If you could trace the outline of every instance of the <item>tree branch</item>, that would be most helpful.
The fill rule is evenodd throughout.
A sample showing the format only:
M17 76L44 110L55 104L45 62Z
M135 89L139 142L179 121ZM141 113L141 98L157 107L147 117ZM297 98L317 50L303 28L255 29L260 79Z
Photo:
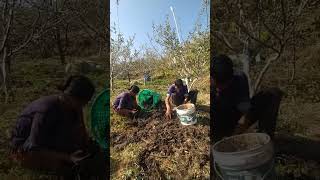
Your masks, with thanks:
M29 37L27 38L26 39L21 45L16 48L11 52L10 52L9 56L10 56L15 53L19 51L23 48L32 40L36 26L37 23L40 18L40 12L39 10L38 15L34 22L33 23L31 31Z
M279 42L281 44L282 44L282 40L273 30L272 32L271 28L266 24L265 19L261 14L260 18L261 16L262 23L263 25L269 33L275 37Z
M6 28L5 29L6 25L5 27L6 21L6 14L8 7L8 0L6 0L3 7L2 15L3 27L2 26L4 32Z
M161 53L160 54L154 45L152 41L152 39L148 33L147 34L150 44L154 50L160 57L161 59L165 59L164 58Z
M281 7L282 19L283 23L282 34L282 39L285 39L285 35L287 26L287 17L285 9L285 4L284 0L280 0Z
M256 91L257 92L258 89L260 85L265 74L269 68L272 62L278 59L279 57L280 59L281 53L277 53L274 57L270 57L267 61L267 62L260 73L259 74L258 78L256 79L253 91L253 95Z
M213 31L212 35L217 38L225 44L230 50L235 51L236 51L229 41L227 39L223 33L218 31Z
M85 19L80 12L74 11L77 15L81 21L81 22L85 24L87 28L95 33L96 35L104 40L107 40L107 37L105 36L106 35L96 30L96 28L89 24Z
M38 15L34 22L33 23L31 31L28 37L21 45L17 47L12 51L10 53L8 56L11 56L27 46L31 41L39 38L44 34L50 30L52 28L59 24L64 20L62 19L61 19L53 23L49 26L47 26L48 22L47 22L41 27L39 32L37 33L37 37L34 37L34 33L36 26L36 25L40 18L40 10L38 14Z
M252 39L254 40L263 46L272 50L276 52L277 53L279 53L279 50L278 50L273 47L269 45L264 42L263 42L252 35L251 35L249 31L248 33L248 30L244 25L240 24L237 22L235 22L241 29L244 33Z
M0 51L1 53L4 49L9 36L9 34L11 27L13 16L13 10L12 7L9 11L9 19L6 25L6 29L5 30L3 39L2 43L0 47Z

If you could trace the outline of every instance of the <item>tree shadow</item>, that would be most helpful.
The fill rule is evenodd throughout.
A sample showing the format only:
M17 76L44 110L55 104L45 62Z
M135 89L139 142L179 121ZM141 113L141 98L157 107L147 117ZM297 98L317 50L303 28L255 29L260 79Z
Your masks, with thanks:
M210 106L204 105L197 105L197 124L201 125L210 126Z
M201 125L210 126L210 118L204 116L198 115L197 118L197 124Z

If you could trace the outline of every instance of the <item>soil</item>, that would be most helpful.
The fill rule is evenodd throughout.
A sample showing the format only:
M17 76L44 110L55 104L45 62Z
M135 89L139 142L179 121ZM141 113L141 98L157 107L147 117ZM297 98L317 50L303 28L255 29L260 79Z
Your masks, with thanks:
M284 180L288 179L297 180L318 179L320 176L320 163L315 161L309 160L305 160L294 156L282 154L277 154L275 158L276 162L276 166L275 166L277 174L277 179L284 179Z
M164 110L162 108L157 111L149 114L149 116L132 120L128 120L130 125L127 131L119 134L111 133L111 145L117 150L121 150L130 143L143 143L145 148L141 151L138 157L137 162L141 169L141 176L150 177L161 177L164 179L169 176L173 175L174 177L186 175L188 172L195 171L191 165L197 164L196 167L200 171L205 165L209 166L209 126L198 124L190 126L183 126L176 117L170 120L166 119ZM164 160L175 160L179 168L174 170L176 172L170 172L161 167Z
M262 139L257 137L251 136L243 136L240 138L232 138L228 140L222 141L216 148L217 151L224 152L236 152L254 149L262 146L267 143Z

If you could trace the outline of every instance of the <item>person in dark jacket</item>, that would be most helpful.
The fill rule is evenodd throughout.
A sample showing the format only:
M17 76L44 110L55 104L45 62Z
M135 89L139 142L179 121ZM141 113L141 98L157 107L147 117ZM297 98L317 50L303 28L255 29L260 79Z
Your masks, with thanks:
M137 103L136 97L140 90L138 86L134 85L133 85L128 89L130 91L124 92L117 96L113 104L113 110L119 115L127 117L132 118L138 113L140 109Z
M258 122L258 128L259 132L264 132L273 137L276 125L276 121L279 107L282 96L282 91L277 88L273 88L265 89L255 94L250 99L249 86L247 76L242 72L234 72L233 68L233 64L230 58L225 55L214 56L211 62L210 70L211 76L211 116L213 120L211 126L211 135L213 142L218 141L225 137L245 132L248 128L256 122Z
M11 141L11 152L13 160L17 161L24 167L39 170L52 171L64 174L66 179L71 179L75 178L76 174L82 174L83 177L98 176L102 179L106 177L107 163L103 158L102 150L90 139L85 127L83 115L83 108L91 99L95 91L94 86L90 80L83 76L70 76L61 89L63 93L59 94L43 97L30 103L22 112L19 116L12 132ZM95 168L87 169L82 172L75 172L76 167L83 162L88 163L90 161ZM99 161L92 162L92 159L96 159L99 155Z
M177 79L168 89L167 94L167 96L165 100L166 110L166 116L169 120L170 119L172 118L172 114L174 110L174 108L180 105L184 104L188 102L195 104L196 102L198 91L196 90L191 90L189 93L187 85L184 85L182 80L181 79Z

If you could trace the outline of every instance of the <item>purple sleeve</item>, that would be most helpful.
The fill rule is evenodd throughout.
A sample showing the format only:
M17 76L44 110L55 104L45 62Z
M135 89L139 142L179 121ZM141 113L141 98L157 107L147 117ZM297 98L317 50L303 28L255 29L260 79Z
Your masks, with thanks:
M118 97L117 97L113 103L113 107L116 108L117 108L119 104L119 100L120 101Z
M129 95L125 94L120 98L117 108L118 109L120 109L125 108L128 101L127 98L128 100L128 96Z
M175 91L175 86L173 85L171 85L168 89L167 95L171 96Z
M183 86L183 94L182 94L185 98L189 96L188 91L188 87L187 86Z
M42 146L51 142L45 142L48 137L47 134L51 126L52 129L52 123L54 118L54 114L52 113L36 113L33 118L32 126L31 127L30 134L25 144L24 145L24 149L27 150L36 150L42 147L44 147Z

